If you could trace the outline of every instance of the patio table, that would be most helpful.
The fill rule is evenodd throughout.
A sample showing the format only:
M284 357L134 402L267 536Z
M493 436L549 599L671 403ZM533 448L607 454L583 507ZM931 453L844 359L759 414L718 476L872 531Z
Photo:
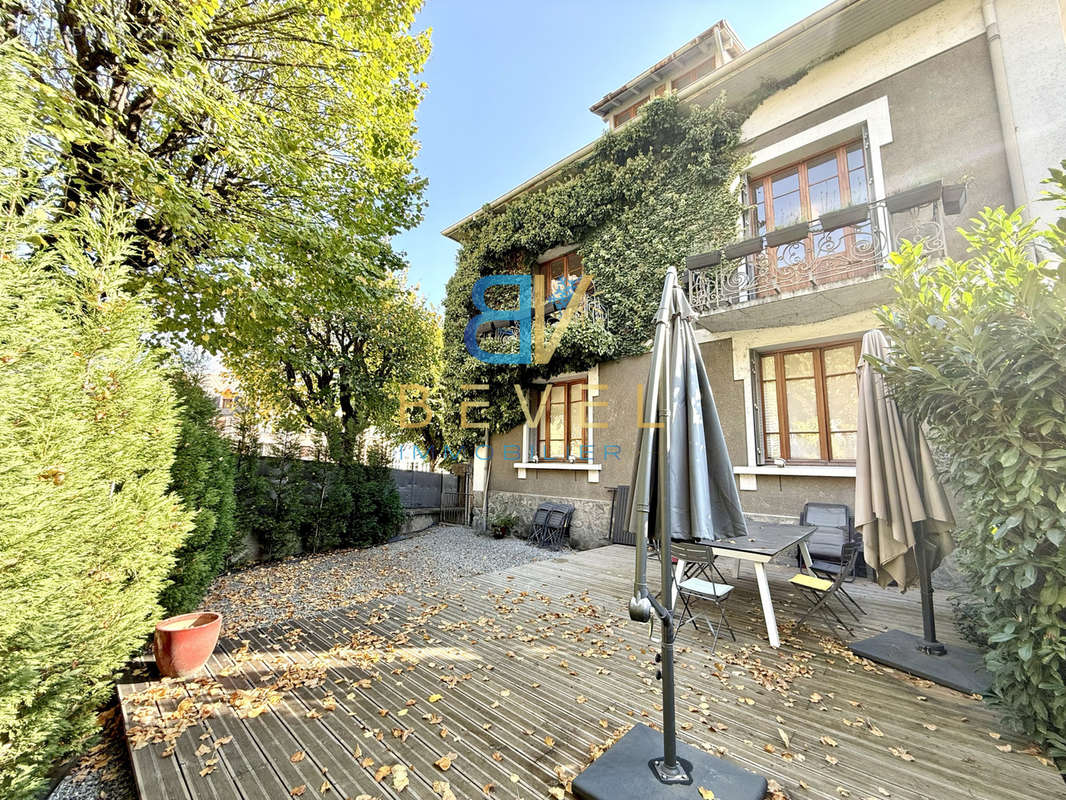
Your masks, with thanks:
M737 559L737 569L745 561L751 562L755 572L765 622L770 645L775 648L781 645L765 568L765 564L775 556L797 545L807 570L811 569L811 557L807 547L807 540L817 528L813 526L804 526L748 521L748 537L717 540L713 542L674 542L671 547L677 559L675 574L675 587L683 578L686 565L690 560L705 560L708 548L713 556Z

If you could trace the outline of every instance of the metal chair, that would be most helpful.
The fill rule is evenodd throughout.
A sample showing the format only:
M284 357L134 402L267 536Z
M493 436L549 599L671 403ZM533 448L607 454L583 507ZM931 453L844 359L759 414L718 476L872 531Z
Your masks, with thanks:
M847 575L853 570L858 554L858 545L854 542L848 542L843 545L841 552L841 568L832 580L802 573L794 575L789 581L805 594L812 604L797 624L802 625L815 611L820 611L831 627L834 620L842 626L854 637L854 632L829 605L829 600L834 597L855 620L859 622L859 618L844 600L849 600L861 613L865 613L842 588Z
M531 527L530 542L536 545L557 550L561 548L569 532L570 523L575 509L573 505L547 502L541 504L535 512Z
M841 568L840 556L842 545L847 542L861 542L853 525L853 521L849 507L843 504L807 502L800 515L800 524L813 526L817 528L807 540L808 551L812 559L812 566L815 574L831 580ZM860 549L855 565L847 579L851 583L857 575L866 576L866 566ZM796 563L801 569L805 566L802 558L797 550Z
M735 587L728 583L716 566L714 557L709 548L685 543L675 543L674 547L677 557L686 560L684 573L677 584L678 596L682 604L682 610L677 623L678 630L687 622L691 622L694 628L698 631L697 616L692 608L692 603L698 599L713 602L719 612L718 624L712 625L709 617L703 616L709 628L714 634L711 651L715 650L722 626L725 626L735 643L736 637L725 611L724 604Z

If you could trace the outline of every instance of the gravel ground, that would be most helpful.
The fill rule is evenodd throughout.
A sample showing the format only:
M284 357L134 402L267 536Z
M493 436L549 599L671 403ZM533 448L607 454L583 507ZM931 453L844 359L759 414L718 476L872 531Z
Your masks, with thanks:
M468 528L456 526L436 526L411 537L375 548L343 550L317 555L296 557L221 576L213 585L201 607L223 614L223 636L288 619L406 592L413 586L428 586L455 579L509 568L558 555L512 538L497 540ZM116 720L107 726L101 743L89 751L51 794L49 800L137 800L120 723Z
M202 604L203 608L218 612L223 616L223 634L228 635L286 619L303 617L318 611L355 605L375 599L405 592L413 586L425 586L456 578L509 568L541 558L552 557L552 553L512 538L497 540L468 528L456 526L435 526L422 533L377 548L345 550L310 556L302 556L225 575L217 580Z

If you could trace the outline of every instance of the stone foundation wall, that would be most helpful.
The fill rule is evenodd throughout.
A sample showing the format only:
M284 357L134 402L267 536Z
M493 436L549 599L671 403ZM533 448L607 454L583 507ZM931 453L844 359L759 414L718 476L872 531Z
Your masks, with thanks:
M537 507L544 502L561 502L574 505L575 509L570 526L570 544L574 549L585 550L610 544L609 534L611 505L610 501L565 497L549 496L489 490L488 517L490 522L495 516L505 513L514 513L521 519L521 525L516 535L522 538L529 537L532 520ZM480 505L476 504L474 519L475 528L480 524Z

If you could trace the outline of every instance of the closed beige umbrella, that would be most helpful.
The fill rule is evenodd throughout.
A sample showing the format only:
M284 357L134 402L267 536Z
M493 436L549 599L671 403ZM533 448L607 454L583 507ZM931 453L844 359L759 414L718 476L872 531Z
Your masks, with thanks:
M894 401L888 394L883 376L866 360L868 355L880 361L890 361L891 353L887 338L880 330L872 330L864 335L859 365L859 405L857 437L855 523L863 536L865 561L876 570L878 583L884 587L894 580L903 592L919 581L915 530L917 525L926 543L927 568L930 573L953 548L950 532L955 523L944 489L938 480L930 448L918 425L912 420L900 414Z
M889 362L893 353L883 332L876 330L864 334L859 365L859 408L857 437L855 523L862 533L866 563L875 569L880 586L884 587L894 580L902 591L918 582L920 589L924 633L920 636L893 629L850 645L850 650L859 655L967 693L984 693L991 682L977 651L953 645L950 651L936 639L931 573L954 546L950 534L955 522L943 487L938 481L930 447L917 422L901 414L870 359Z

